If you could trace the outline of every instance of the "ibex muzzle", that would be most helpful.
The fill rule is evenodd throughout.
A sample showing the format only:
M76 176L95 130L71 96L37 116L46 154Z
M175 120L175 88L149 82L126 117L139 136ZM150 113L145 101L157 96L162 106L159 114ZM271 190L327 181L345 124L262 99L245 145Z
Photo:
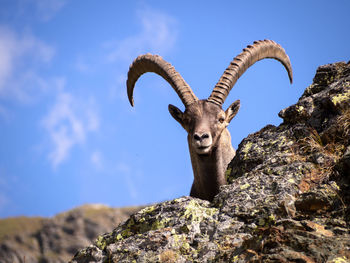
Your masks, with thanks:
M188 134L188 142L194 176L194 181L191 190L191 196L211 201L219 191L220 186L226 184L225 171L229 162L234 158L235 152L231 144L231 138L227 127L240 108L240 101L238 100L231 104L226 111L221 108L230 91L238 79L251 65L260 60L266 58L272 58L281 62L287 70L289 78L292 83L292 70L289 58L282 47L273 41L269 40L262 41L255 41L253 45L249 45L238 56L234 58L217 83L208 99L204 100L198 100L189 86L175 69L172 65L163 60L160 56L148 54L137 57L130 67L128 74L127 85L127 89L129 100L132 106L134 105L133 96L134 87L136 82L141 75L147 72L153 72L161 76L171 85L178 95L185 106L185 111L183 112L173 105L169 105L169 111L173 118L181 124Z

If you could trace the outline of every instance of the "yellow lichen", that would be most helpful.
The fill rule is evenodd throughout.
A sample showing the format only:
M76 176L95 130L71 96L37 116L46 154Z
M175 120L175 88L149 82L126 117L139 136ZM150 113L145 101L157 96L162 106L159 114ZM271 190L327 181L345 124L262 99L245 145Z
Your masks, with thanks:
M208 218L213 216L214 214L218 212L218 209L216 208L207 208L200 206L196 200L191 200L188 204L185 209L186 209L184 213L183 217L187 219L191 218L191 221L200 221L204 218Z
M174 248L179 250L182 254L188 254L191 249L191 247L188 242L187 237L186 235L182 234L180 235L174 235L173 237L174 242L173 244Z
M107 243L103 236L98 236L97 240L96 241L96 246L102 250L104 250L106 248L107 244Z
M292 184L295 183L295 180L292 178L287 181Z
M157 221L156 219L156 221L152 223L151 230L157 230L165 227L164 222L166 220L161 221Z
M126 229L121 232L121 236L124 238L126 238L132 235L132 232L128 229Z
M348 263L349 261L344 255L343 257L339 257L335 258L328 262L333 263Z
M244 155L243 154L243 159L246 159L249 151L251 148L253 144L252 142L247 142L244 147L243 146L242 152Z
M256 223L260 226L263 227L267 227L275 224L276 220L275 215L272 214L270 215L266 218L259 218L258 222Z
M239 260L239 256L237 255L233 257L232 262L238 262Z
M336 106L340 104L341 104L346 101L350 101L350 90L347 91L347 92L340 94L338 94L332 97L331 99L332 103Z
M304 111L304 107L300 105L296 105L295 108L297 112L302 113Z
M155 210L155 206L149 206L145 208L140 211L140 213L144 214L148 214L154 211Z
M246 183L246 184L240 186L240 189L243 190L244 190L250 187L250 184Z
M269 226L270 225L275 224L276 220L276 219L275 215L271 214L270 216L269 214L268 221Z
M261 226L265 226L265 219L261 218L260 218L258 222L258 225Z

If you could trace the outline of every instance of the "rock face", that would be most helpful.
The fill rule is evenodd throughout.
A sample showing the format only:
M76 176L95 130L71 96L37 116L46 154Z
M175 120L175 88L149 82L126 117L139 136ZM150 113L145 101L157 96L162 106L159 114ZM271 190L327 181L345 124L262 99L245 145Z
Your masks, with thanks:
M278 127L270 125L244 139L239 146L237 154L228 167L227 174L229 184L223 187L212 203L191 197L184 197L150 206L134 214L125 222L109 233L99 236L95 243L78 252L70 262L74 263L97 262L309 262L350 262L350 256L350 72L350 63L336 63L319 67L316 73L313 84L308 87L297 103L281 111L278 115L285 121Z
M79 250L93 242L100 233L110 231L121 222L125 220L133 213L141 209L141 207L121 208L112 208L101 205L86 205L58 215L52 218L33 218L23 217L0 219L0 263L31 263L66 262Z

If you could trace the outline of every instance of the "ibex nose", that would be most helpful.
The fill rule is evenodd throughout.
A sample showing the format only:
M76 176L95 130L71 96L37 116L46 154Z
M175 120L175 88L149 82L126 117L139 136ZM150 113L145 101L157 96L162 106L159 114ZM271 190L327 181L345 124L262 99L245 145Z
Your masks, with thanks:
M205 139L209 138L209 134L205 133L201 134L195 133L193 137L196 141L200 141L200 142Z

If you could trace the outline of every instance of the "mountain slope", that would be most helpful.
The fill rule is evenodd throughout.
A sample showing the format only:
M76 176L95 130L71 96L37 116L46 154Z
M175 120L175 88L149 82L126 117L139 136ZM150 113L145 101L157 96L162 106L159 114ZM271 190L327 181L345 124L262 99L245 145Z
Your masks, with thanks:
M69 211L59 214L52 218L28 217L7 218L0 220L0 262L9 263L23 262L28 263L33 262L67 262L76 252L94 241L99 234L110 231L121 222L127 219L133 213L134 213L142 207L119 208L112 208L102 205L85 205Z

